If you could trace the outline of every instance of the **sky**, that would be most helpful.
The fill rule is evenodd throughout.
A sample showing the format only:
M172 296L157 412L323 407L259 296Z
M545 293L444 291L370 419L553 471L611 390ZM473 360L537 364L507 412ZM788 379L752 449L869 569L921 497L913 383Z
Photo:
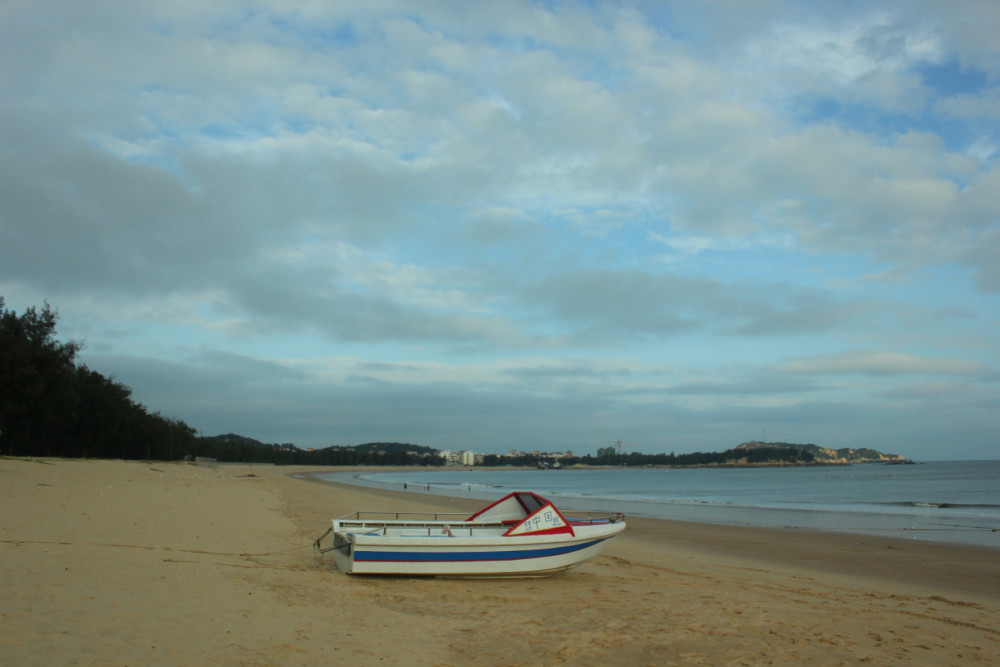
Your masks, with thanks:
M134 400L205 435L232 433L306 448L387 440L499 454L512 449L589 453L620 440L626 452L723 451L749 439L874 448L920 460L1000 458L1000 2L994 0L609 2L175 1L161 3L10 0L0 4L0 293L11 311L50 304L59 314L58 338L83 342L79 362L132 388Z

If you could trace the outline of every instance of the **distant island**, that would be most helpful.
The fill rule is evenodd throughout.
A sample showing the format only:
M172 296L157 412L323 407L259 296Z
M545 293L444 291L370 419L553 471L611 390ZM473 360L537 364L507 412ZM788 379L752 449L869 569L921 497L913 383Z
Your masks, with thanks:
M912 463L914 462L897 454L883 453L873 448L845 448L835 449L809 444L800 444L780 442L770 442L751 441L738 444L736 451L743 450L749 452L779 448L803 452L811 454L815 462L826 463Z

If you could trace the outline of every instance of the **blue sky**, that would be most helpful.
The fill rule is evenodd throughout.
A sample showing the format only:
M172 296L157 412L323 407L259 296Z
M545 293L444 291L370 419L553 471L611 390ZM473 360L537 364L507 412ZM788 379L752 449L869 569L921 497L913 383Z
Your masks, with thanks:
M1000 4L991 1L835 2L204 2L71 4L33 0L0 8L0 292L14 311L48 302L60 312L60 336L84 341L83 362L133 388L135 399L208 435L230 432L307 447L389 440L489 452L540 449L588 453L617 440L641 452L718 451L752 439L877 448L918 459L998 458L1000 448Z

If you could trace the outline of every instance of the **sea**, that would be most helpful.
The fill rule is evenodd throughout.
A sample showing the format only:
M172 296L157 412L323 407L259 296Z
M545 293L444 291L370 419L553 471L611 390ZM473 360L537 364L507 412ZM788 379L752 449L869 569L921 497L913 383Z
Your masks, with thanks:
M423 493L493 500L515 490L533 491L551 500L562 510L621 512L627 515L733 525L832 531L976 545L1000 548L1000 460L982 461L933 461L908 465L858 464L839 466L738 468L636 468L525 470L478 468L421 468L410 471L322 473L318 476L338 482Z

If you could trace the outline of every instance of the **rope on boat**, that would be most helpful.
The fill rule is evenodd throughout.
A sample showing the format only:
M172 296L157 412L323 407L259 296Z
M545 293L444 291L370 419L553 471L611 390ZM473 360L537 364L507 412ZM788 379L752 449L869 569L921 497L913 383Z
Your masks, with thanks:
M332 532L333 528L329 528L318 538L313 542L314 551L317 555L333 550L333 547L326 549L322 549L321 544L322 540L328 536Z
M340 545L335 544L328 548L323 548L321 544L324 538L331 534L334 528L330 527L320 537L315 540L313 544L314 551L318 557L319 556L330 551L347 549L351 547L350 541Z

